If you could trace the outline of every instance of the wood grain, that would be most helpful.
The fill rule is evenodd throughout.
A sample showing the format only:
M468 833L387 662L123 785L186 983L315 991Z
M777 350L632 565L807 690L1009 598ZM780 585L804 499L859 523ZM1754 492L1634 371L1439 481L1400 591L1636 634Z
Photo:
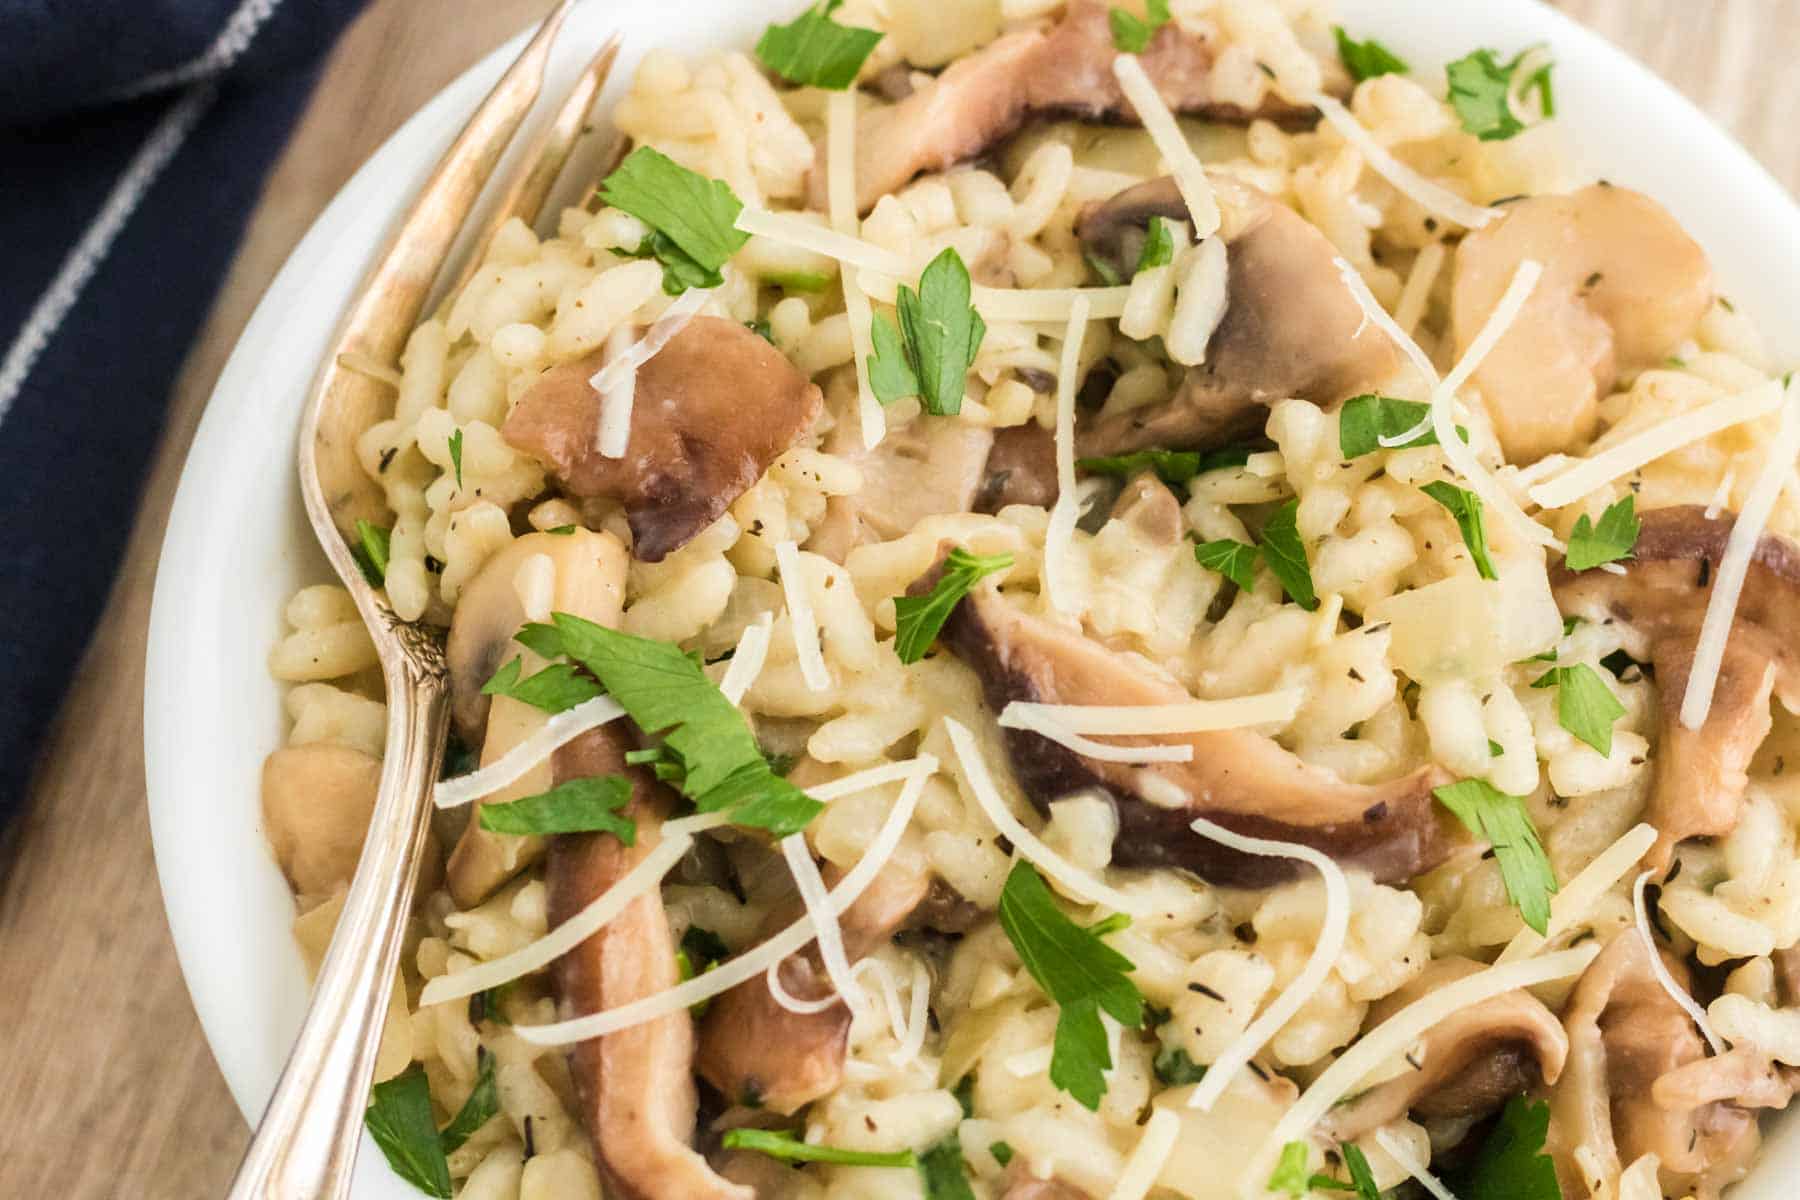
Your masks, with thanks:
M440 4L378 0L348 33L328 66L317 96L279 165L207 327L177 385L167 428L118 583L45 750L27 812L6 839L0 911L0 995L7 998L8 1020L0 1025L0 1128L8 1132L0 1166L0 1196L170 1200L221 1194L248 1135L203 1040L174 960L153 869L143 795L142 712L143 649L156 559L181 462L217 373L261 293L305 229L356 167L409 113L485 50L541 13L547 0L461 0L451 21ZM1789 126L1800 109L1800 79L1782 51L1800 43L1800 0L1559 0L1559 7L1621 45L1696 100L1794 190L1800 190L1800 141Z

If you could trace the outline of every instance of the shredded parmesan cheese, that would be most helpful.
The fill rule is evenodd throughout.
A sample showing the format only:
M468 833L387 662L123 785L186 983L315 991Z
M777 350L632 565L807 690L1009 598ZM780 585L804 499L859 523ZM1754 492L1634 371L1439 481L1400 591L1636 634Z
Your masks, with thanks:
M692 846L694 833L726 823L723 814L700 814L668 822L661 831L661 841L612 886L574 915L544 936L508 954L426 982L419 1001L423 1007L465 998L546 966L594 935L638 898L659 886L662 879Z
M1669 996L1695 1023L1714 1055L1723 1054L1725 1048L1712 1028L1706 1012L1696 1000L1678 983L1668 969L1656 944L1648 917L1645 889L1648 881L1656 872L1647 870L1638 875L1633 886L1633 903L1636 931L1643 941L1657 982Z
M798 664L807 687L813 691L825 691L831 686L831 678L823 658L818 627L812 608L810 595L796 544L791 540L783 540L776 545L775 553L786 603Z
M972 289L972 302L984 319L1000 321L1056 323L1070 320L1077 304L1086 302L1090 319L1116 319L1123 316L1131 289L1127 286L1041 289L1007 289L975 285Z
M1288 689L1222 700L1200 700L1154 705L1070 705L1015 701L1008 704L998 720L1002 727L1025 728L1014 723L1029 714L1049 718L1069 732L1093 735L1163 735L1221 730L1284 723L1293 718L1305 696L1301 688Z
M551 618L556 578L555 564L548 554L537 553L528 556L515 572L512 580L514 592L527 619L533 622L548 622Z
M899 255L864 239L836 231L798 213L776 213L747 207L739 214L735 224L742 231L833 258L844 264L900 278L910 276L912 271L909 263Z
M1202 165L1171 112L1135 55L1121 54L1113 59L1113 72L1122 90L1173 176L1191 217L1196 242L1211 237L1220 228L1221 216L1215 193Z
M1428 179L1403 163L1377 141L1342 103L1330 96L1320 93L1308 98L1331 125L1363 158L1369 167L1428 212L1469 229L1479 229L1500 215L1498 210L1471 203L1447 188Z
M1347 880L1342 870L1330 857L1307 845L1245 836L1204 818L1197 818L1189 825L1196 833L1243 853L1302 861L1318 870L1323 878L1326 909L1321 929L1302 970L1234 1041L1217 1055L1188 1099L1188 1106L1209 1111L1237 1075L1324 984L1345 943L1351 907Z
M561 1045L588 1040L644 1023L684 1009L756 977L812 940L816 933L811 916L805 916L766 941L718 965L703 974L657 994L598 1012L550 1024L515 1026L515 1032L524 1040L539 1045ZM910 778L859 861L829 893L828 898L833 914L842 914L867 889L895 851L937 761L921 755L916 773Z
M721 692L735 705L741 704L743 697L759 675L765 663L771 640L772 614L764 613L759 619L746 627L738 642L720 685Z
M900 1044L889 1060L896 1066L904 1066L916 1060L922 1052L930 1021L929 1004L931 988L931 974L923 961L915 957L912 961L912 973L909 1005L904 1033L899 1039Z
M962 769L962 775L978 804L996 829L1011 842L1016 852L1039 868L1067 892L1090 904L1102 906L1136 917L1145 916L1154 909L1151 904L1125 895L1063 857L1032 833L1008 810L993 781L987 764L971 732L957 720L946 716L943 723Z
M1143 1200L1154 1186L1176 1145L1181 1129L1180 1117L1173 1111L1165 1107L1153 1111L1106 1200Z
M853 238L860 233L854 182L856 116L856 91L848 89L830 94L827 103L827 188L829 216L834 231ZM858 393L858 410L864 450L873 450L885 436L886 422L884 409L874 394L869 377L869 360L872 355L872 306L851 271L841 271L841 281L850 328Z
M456 807L480 799L516 781L559 748L588 731L624 716L624 710L612 697L600 696L549 717L543 726L497 760L470 773L439 782L434 789L434 801L439 808Z
M1722 477L1705 511L1706 520L1715 520L1728 503L1731 491L1735 483L1735 467L1728 466Z
M1414 1158L1409 1148L1384 1127L1374 1131L1373 1140L1399 1166L1418 1182L1437 1200L1456 1200L1454 1194L1423 1165Z
M1369 1073L1402 1054L1435 1025L1466 1008L1511 991L1577 975L1600 953L1599 945L1587 945L1502 966L1489 967L1452 982L1411 1003L1345 1049L1283 1114L1241 1177L1240 1190L1243 1196L1259 1196L1283 1144L1306 1136L1337 1102L1357 1089Z
M1573 928L1585 919L1599 900L1616 885L1655 843L1658 831L1649 823L1640 823L1620 837L1592 860L1553 896L1545 937L1530 928L1521 929L1496 959L1495 965L1501 965L1534 955L1552 940Z
M807 795L818 801L827 802L884 784L908 779L919 771L921 762L929 763L931 771L936 769L937 761L930 754L917 759L871 767L844 777L804 789Z
M861 993L851 971L837 914L832 910L825 885L803 834L796 833L781 840L780 845L807 913L813 920L822 963L837 995L860 1008ZM778 974L778 964L769 970L772 977Z
M1576 460L1567 469L1530 488L1529 499L1546 510L1560 508L1576 502L1609 483L1683 447L1741 423L1759 418L1778 408L1782 400L1781 384L1770 381L1738 395L1716 400L1667 419L1621 441L1591 458Z
M628 376L634 380L637 370L663 349L700 311L714 295L714 290L690 288L670 303L644 334L621 353L613 357L590 379L590 383L603 397L620 386ZM627 411L626 421L628 430L629 415ZM624 444L621 440L620 445L622 455Z
M1402 328L1373 295L1359 271L1347 260L1340 257L1334 260L1340 278L1363 311L1365 321L1373 324L1388 336L1420 373L1428 389L1435 388L1440 380L1435 366L1416 341ZM1398 445L1425 431L1422 424L1391 443Z
M1432 241L1420 250L1409 273L1394 313L1394 321L1399 328L1410 336L1423 316L1433 287L1447 257L1443 242Z
M1001 727L1029 731L1065 747L1075 753L1097 761L1131 764L1188 762L1193 760L1193 747L1187 744L1175 745L1119 745L1095 741L1072 731L1055 719L1034 708L1022 708L1016 703L1009 705L999 720Z
M1783 490L1792 482L1796 456L1800 449L1800 391L1791 380L1787 388L1778 431L1769 447L1767 461L1750 489L1743 510L1735 521L1714 579L1680 712L1681 725L1690 730L1700 729L1709 715L1724 650L1731 631L1742 588L1765 525Z
M600 403L598 422L596 428L595 449L603 457L617 459L623 457L628 447L630 427L635 400L636 368L614 375L608 387L599 391ZM607 365L623 358L637 341L638 331L634 323L628 321L615 328L605 342L603 358ZM593 378L597 381L605 374L604 370Z
M795 996L787 990L780 978L780 968L785 958L770 964L764 974L767 988L777 1005L788 1011L804 1015L814 1014L829 1009L840 1002L840 995L834 990L823 996L812 1000L805 1000Z
M1057 385L1054 442L1059 493L1050 513L1043 552L1044 587L1053 609L1066 615L1073 611L1071 564L1074 531L1080 510L1076 483L1073 427L1080 351L1089 318L1089 307L1085 297L1080 297L1072 304L1060 354Z

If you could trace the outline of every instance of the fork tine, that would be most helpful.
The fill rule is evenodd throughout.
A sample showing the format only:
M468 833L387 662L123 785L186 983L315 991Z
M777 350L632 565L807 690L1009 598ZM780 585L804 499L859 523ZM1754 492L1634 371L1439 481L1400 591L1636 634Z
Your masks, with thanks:
M439 314L445 313L484 259L497 231L514 217L534 225L576 145L587 130L587 118L616 61L622 40L616 33L605 42L576 81L554 118L537 134L521 158L519 168L483 232L439 306Z
M392 408L389 386L341 365L345 355L394 362L419 318L433 284L475 202L539 94L551 46L576 0L561 0L447 150L348 309L337 338L328 353L305 416L300 449L302 488L310 515L320 529L331 521L346 538L353 538L358 518L381 523L388 509L381 489L363 472L356 454L357 436ZM351 579L357 569L344 546L327 548L341 575Z

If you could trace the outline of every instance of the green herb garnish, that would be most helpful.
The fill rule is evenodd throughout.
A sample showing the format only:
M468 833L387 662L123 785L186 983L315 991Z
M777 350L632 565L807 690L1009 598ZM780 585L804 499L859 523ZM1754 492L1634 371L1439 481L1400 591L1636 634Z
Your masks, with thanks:
M1127 9L1116 7L1110 8L1109 19L1114 45L1122 53L1141 54L1159 30L1171 20L1169 0L1146 0L1145 7L1147 18L1140 18Z
M448 439L448 450L454 469L454 476L459 490L463 487L462 458L464 435L462 429L456 429Z
M441 1132L440 1141L443 1152L447 1155L458 1149L477 1131L501 1110L495 1075L495 1057L483 1046L478 1051L478 1078L471 1093L450 1123Z
M1236 445L1205 452L1195 451L1146 450L1114 456L1077 459L1076 466L1085 472L1128 478L1144 470L1152 470L1162 482L1171 486L1183 486L1199 475L1214 470L1244 466L1254 451L1250 446Z
M1406 74L1410 69L1409 65L1374 38L1359 42L1350 37L1342 27L1335 24L1332 28L1340 58L1352 78L1358 82L1385 74Z
M1563 1200L1553 1159L1543 1152L1551 1113L1548 1103L1517 1096L1510 1099L1469 1170L1453 1181L1457 1195L1468 1200Z
M1546 933L1550 909L1550 896L1559 890L1556 878L1525 805L1525 798L1501 792L1483 779L1468 779L1435 788L1434 796L1473 834L1488 841L1494 850L1508 895L1528 926L1541 935Z
M1635 514L1635 496L1628 493L1622 499L1606 508L1596 525L1585 513L1578 518L1571 532L1564 564L1572 571L1588 570L1606 563L1629 559L1641 530L1641 523Z
M1310 1149L1305 1141L1291 1141L1283 1145L1276 1165L1268 1180L1267 1191L1282 1192L1296 1198L1305 1196L1310 1189L1310 1174L1308 1169Z
M840 25L830 20L830 14L840 7L844 0L824 0L787 25L770 25L759 40L754 51L764 65L791 83L841 91L853 84L865 61L884 35L879 32L858 27Z
M396 1174L429 1196L447 1200L453 1193L447 1160L432 1109L429 1085L423 1067L415 1064L393 1078L373 1086L371 1102L365 1113L365 1126Z
M1169 265L1174 261L1174 239L1170 223L1161 216L1152 216L1148 223L1145 241L1136 266L1137 272Z
M1485 141L1510 139L1526 129L1512 111L1508 98L1514 76L1526 58L1527 50L1502 65L1493 49L1479 49L1446 66L1450 102L1457 113L1465 131ZM1554 116L1555 106L1551 78L1552 64L1547 63L1533 73L1524 90L1537 89L1546 116Z
M959 414L969 372L985 336L986 324L971 304L972 282L967 267L953 246L940 253L922 273L918 291L902 283L897 294L898 330L884 317L876 317L871 332L875 352L868 363L872 389L883 404L916 394L927 412L938 416Z
M724 182L696 174L649 146L638 146L601 185L601 200L640 219L656 231L638 249L639 255L654 257L665 267L664 288L670 294L679 294L691 286L718 286L720 269L749 238L734 226L743 205Z
M628 847L635 843L635 822L621 811L631 802L631 781L620 774L567 780L546 792L505 803L481 804L478 817L483 830L512 835L543 835L589 832L610 832Z
M1319 604L1316 594L1304 545L1297 529L1298 499L1289 501L1276 510L1264 527L1261 548L1264 560L1276 576L1288 597L1307 611L1315 611Z
M356 560L366 580L374 587L383 587L389 559L391 535L389 530L362 519L358 519L355 526L359 541L351 546L351 554Z
M1347 460L1380 450L1404 449L1438 444L1436 432L1429 422L1430 405L1423 403L1374 394L1362 394L1345 401L1339 416L1339 440L1342 457ZM1382 445L1380 438L1396 438L1422 425L1422 431L1402 444ZM1457 426L1460 439L1466 442L1468 437L1466 429Z
M1244 590L1250 590L1253 585L1253 572L1260 553L1256 546L1230 539L1221 539L1195 545L1196 558L1202 566L1221 574Z
M978 557L959 547L950 550L943 572L931 591L923 595L895 597L896 624L895 652L903 663L918 662L930 647L955 607L982 578L1012 566L1015 558L1009 553Z
M1485 533L1482 502L1475 493L1444 481L1433 481L1420 489L1448 510L1452 515L1481 578L1492 581L1498 578L1490 557Z
M1627 710L1593 667L1579 664L1553 667L1530 685L1536 689L1557 688L1558 721L1564 729L1602 755L1611 755L1614 726Z
M743 1127L727 1131L722 1139L723 1148L754 1151L787 1162L811 1162L850 1166L883 1167L913 1167L918 1161L912 1151L880 1152L860 1151L808 1143L797 1139L791 1132Z
M1183 1048L1163 1045L1153 1057L1153 1069L1158 1080L1169 1086L1181 1086L1196 1083L1203 1079L1207 1070L1206 1066L1195 1062Z
M520 680L521 661L515 657L502 666L482 687L483 694L508 696L553 714L566 710L602 694L602 690L594 680L579 673L574 666L564 663L553 664Z
M919 1156L917 1167L926 1200L976 1200L969 1182L958 1135L953 1132Z

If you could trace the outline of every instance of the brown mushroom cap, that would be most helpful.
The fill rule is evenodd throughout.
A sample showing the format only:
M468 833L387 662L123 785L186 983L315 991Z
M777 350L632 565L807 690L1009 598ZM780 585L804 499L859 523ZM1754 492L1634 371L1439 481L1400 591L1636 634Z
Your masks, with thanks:
M841 563L850 550L866 541L883 541L903 535L931 515L967 512L973 505L995 437L992 430L953 417L923 416L888 434L872 452L863 450L860 428L849 421L833 430L827 450L857 464L864 484L854 495L832 496L825 516L805 548Z
M1214 445L1260 431L1268 404L1293 396L1325 406L1388 382L1405 367L1396 345L1373 324L1339 275L1338 253L1320 231L1302 216L1256 189L1215 172L1213 184L1230 218L1225 229L1228 269L1227 306L1201 364L1190 368L1180 388L1169 401L1094 421L1076 432L1079 454L1110 455L1148 448L1190 448ZM1186 220L1186 209L1173 180L1167 177L1131 187L1082 214L1077 230L1085 248L1128 271L1141 241L1142 228L1152 214Z
M813 422L822 408L822 392L767 341L736 321L696 316L637 372L627 454L617 459L603 457L594 444L600 401L589 380L602 366L604 350L547 371L514 406L501 429L507 442L546 464L569 493L582 497L607 496L622 503L634 537L633 557L657 563L715 521Z
M607 1192L634 1200L753 1200L753 1191L723 1180L692 1147L698 1102L693 1073L695 1040L692 1017L684 1010L575 1045L568 1053L583 1122L608 1181ZM659 844L661 823L673 806L673 797L642 767L626 767L627 734L610 725L590 731L557 752L554 766L559 780L624 773L632 780L633 796L627 811L637 822L635 845L628 847L611 834L569 834L553 837L546 869L551 927L570 919L619 880ZM653 996L679 983L675 948L659 889L634 899L615 919L557 961L553 977L560 1002L573 1014L596 1012Z
M1755 1115L1729 1103L1710 1103L1688 1110L1669 1110L1656 1103L1656 1081L1704 1058L1707 1050L1692 1020L1656 979L1645 940L1629 929L1615 936L1581 976L1563 1014L1570 1050L1563 1074L1550 1093L1551 1118L1546 1150L1555 1159L1565 1195L1586 1194L1585 1172L1575 1161L1575 1151L1584 1147L1607 1178L1615 1181L1624 1165L1647 1153L1657 1154L1671 1195L1717 1196L1717 1188L1739 1176L1759 1141ZM1687 967L1664 956L1664 961L1679 984L1686 986Z
M1566 195L1535 196L1508 204L1503 218L1465 236L1458 253L1450 311L1457 354L1462 355L1496 307L1522 261L1533 259L1545 272L1512 326L1474 374L1507 459L1526 463L1592 438L1598 421L1598 400L1611 390L1617 378L1659 363L1693 332L1713 301L1711 268L1703 250L1657 202L1632 190L1600 183Z
M1333 1109L1325 1124L1332 1140L1349 1141L1413 1111L1427 1118L1465 1119L1482 1117L1500 1108L1508 1098L1558 1080L1568 1053L1568 1039L1558 1018L1538 999L1521 988L1461 1010L1428 1031L1413 1055L1417 1068L1379 1084ZM1421 975L1371 1007L1364 1025L1372 1029L1407 1005L1441 987L1481 970L1483 965L1468 959L1448 958L1432 961Z
M1071 0L1061 21L1047 31L1027 30L1002 36L975 53L951 64L938 78L910 92L900 103L872 110L860 119L857 137L857 198L863 212L922 172L939 171L981 155L1037 115L1072 115L1091 120L1137 122L1135 110L1126 102L1111 66L1117 52L1110 30L1109 5L1100 0ZM1244 125L1261 117L1292 127L1308 127L1317 120L1316 109L1289 103L1271 92L1255 110L1213 101L1210 77L1218 50L1212 39L1170 22L1162 26L1137 58L1171 110ZM825 155L822 147L810 188L813 207L824 208ZM1348 79L1334 74L1327 87L1347 92Z
M1195 749L1192 762L1137 766L1089 760L1032 732L1007 729L1005 741L1014 777L1039 810L1076 791L1097 790L1114 798L1119 824L1113 862L1122 866L1184 868L1216 884L1247 887L1269 886L1296 876L1302 868L1291 860L1243 855L1191 831L1193 817L1203 816L1243 834L1308 844L1385 882L1408 879L1441 863L1462 839L1433 801L1432 789L1450 778L1432 765L1389 783L1352 785L1302 761L1269 738L1249 730L1224 730L1157 739L1122 738L1119 744L1187 742ZM987 705L997 713L1014 700L1069 704L1134 705L1191 701L1185 690L1081 634L1023 612L989 587L978 589L957 606L941 632L940 643L980 677ZM1171 792L1186 802L1166 808Z
M1640 536L1622 575L1596 569L1574 573L1559 563L1551 572L1552 589L1563 612L1593 620L1620 622L1633 637L1627 647L1635 658L1653 664L1660 701L1660 734L1648 816L1662 834L1647 859L1654 867L1665 868L1675 844L1689 837L1722 835L1736 827L1751 759L1770 728L1771 690L1791 709L1800 712L1800 643L1790 625L1800 624L1800 548L1781 535L1763 534L1751 561L1723 657L1710 713L1699 730L1689 730L1680 722L1680 712L1715 575L1737 517L1729 512L1711 520L1699 506L1678 506L1642 512Z

